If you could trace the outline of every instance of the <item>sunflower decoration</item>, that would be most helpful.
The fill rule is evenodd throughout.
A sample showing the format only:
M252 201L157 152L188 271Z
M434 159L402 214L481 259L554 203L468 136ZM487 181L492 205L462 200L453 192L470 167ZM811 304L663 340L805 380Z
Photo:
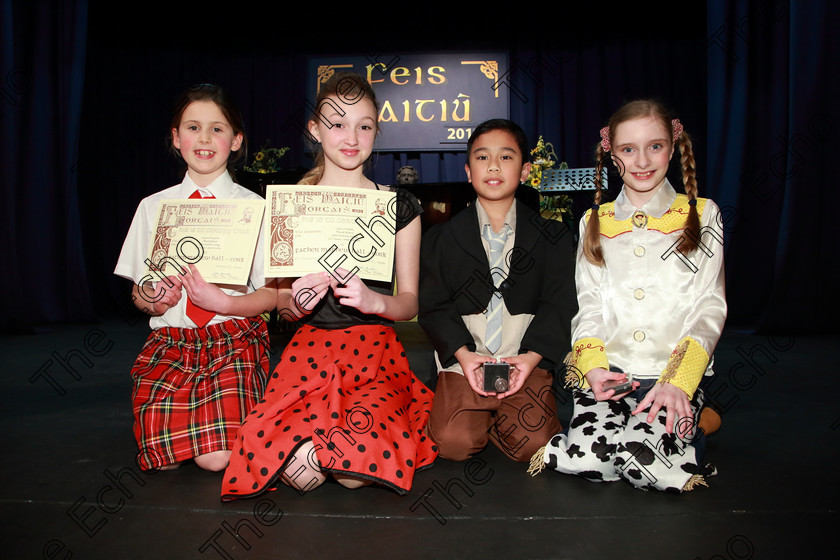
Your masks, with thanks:
M277 148L273 148L269 147L269 140L262 147L254 156L251 164L244 167L244 170L248 172L264 174L277 172L281 170L281 159L290 148L289 147Z
M548 169L554 166L556 156L552 145L545 142L543 137L540 134L536 147L530 151L531 159L531 170L527 180L528 184L534 188L538 189L541 183L543 170Z
M536 147L531 150L531 170L527 180L528 184L539 191L542 183L543 171L554 167L557 158L552 144L546 142L540 134ZM563 221L572 219L572 199L566 194L540 194L540 204L541 214L545 217L549 217ZM567 162L562 162L557 165L557 169L569 169Z

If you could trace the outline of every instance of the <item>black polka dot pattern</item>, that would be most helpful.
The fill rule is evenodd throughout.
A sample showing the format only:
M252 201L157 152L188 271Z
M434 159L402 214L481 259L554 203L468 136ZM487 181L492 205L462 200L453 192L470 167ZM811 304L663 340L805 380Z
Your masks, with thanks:
M300 329L286 349L269 383L266 398L240 427L222 487L222 499L229 500L255 495L276 486L279 474L302 441L310 440L314 443L318 461L324 470L374 480L402 494L410 491L415 469L431 465L438 453L424 433L431 410L433 395L411 372L405 353L392 327L377 325L360 325L348 329L328 330L307 326Z

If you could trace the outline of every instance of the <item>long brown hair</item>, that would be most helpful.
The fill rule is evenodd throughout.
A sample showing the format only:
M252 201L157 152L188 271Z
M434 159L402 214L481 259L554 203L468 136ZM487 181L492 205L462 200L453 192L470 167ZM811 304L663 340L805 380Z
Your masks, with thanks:
M680 246L683 251L690 252L697 248L700 228L699 216L694 202L699 194L696 177L696 165L691 140L686 132L682 130L676 142L676 146L679 150L682 175L685 190L690 202L685 230L687 234ZM614 156L605 150L599 142L595 152L596 161L595 182L597 187L594 198L593 208L588 219L583 244L584 255L592 264L603 265L603 253L600 243L599 210L597 209L601 201L602 191L605 187L600 179L605 162ZM661 121L669 133L669 138L673 139L672 117L662 104L654 100L638 100L624 104L609 120L609 145L613 144L616 127L626 121L651 116Z
M379 106L371 85L359 74L347 72L340 72L335 74L322 85L317 95L314 112L311 117L309 122L315 122L325 119L319 114L323 104L335 104L328 98L333 97L346 104L355 104L365 97L372 102L377 118L379 113ZM298 184L310 185L317 184L323 176L325 165L323 149L319 146L317 152L314 165L303 177ZM376 117L375 119L378 133L378 121Z

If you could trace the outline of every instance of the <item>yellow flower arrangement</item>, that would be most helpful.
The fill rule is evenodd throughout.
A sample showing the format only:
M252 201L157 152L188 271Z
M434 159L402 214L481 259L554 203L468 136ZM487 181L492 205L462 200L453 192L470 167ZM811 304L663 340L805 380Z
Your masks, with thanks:
M539 191L542 180L543 171L553 167L556 162L556 155L552 144L544 141L543 137L539 136L537 144L531 151L531 170L527 180L528 184ZM552 194L544 195L540 194L540 207L543 214L558 217L562 220L567 219L572 220L572 199L566 194ZM568 169L566 162L562 162L558 165L558 169Z
M268 148L269 141L267 140L261 150L254 155L252 163L244 167L244 171L264 174L276 172L282 169L280 161L283 156L289 149L289 147L279 148Z

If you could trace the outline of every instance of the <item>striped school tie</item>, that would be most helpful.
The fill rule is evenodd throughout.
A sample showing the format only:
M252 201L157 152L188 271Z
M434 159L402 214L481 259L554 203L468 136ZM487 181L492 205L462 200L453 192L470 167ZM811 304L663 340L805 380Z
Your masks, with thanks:
M503 252L506 241L512 229L506 223L500 233L494 233L490 225L486 224L483 230L483 237L488 242L490 250L490 280L497 289L505 277L503 269ZM502 337L503 298L500 292L495 291L491 297L487 312L487 320L485 338L485 348L494 355L501 345Z

